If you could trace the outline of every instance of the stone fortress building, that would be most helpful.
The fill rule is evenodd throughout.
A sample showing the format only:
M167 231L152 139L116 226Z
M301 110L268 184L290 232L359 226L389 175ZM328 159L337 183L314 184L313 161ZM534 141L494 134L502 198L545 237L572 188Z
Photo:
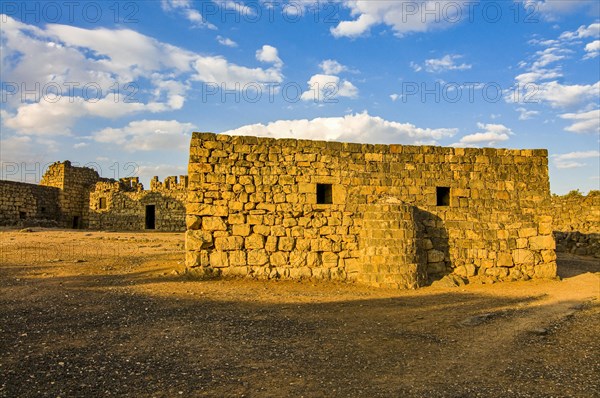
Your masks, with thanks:
M309 278L359 281L378 286L414 288L449 274L462 279L483 276L505 281L556 276L555 245L552 232L547 150L526 150L451 148L426 146L376 145L217 135L208 133L193 133L190 149L186 244L186 266L202 274L238 275L268 278Z
M494 281L554 277L556 273L556 251L600 257L600 194L550 196L547 151L363 144L217 135L209 133L194 133L190 144L188 176L168 177L161 183L156 176L146 191L137 178L103 179L92 169L72 166L69 161L52 163L38 185L0 180L0 225L127 230L185 231L186 268L190 274L205 276L246 276L256 278L322 279L359 282L376 286L415 288L445 277L457 283L483 278Z
M152 180L150 190L145 190L138 178L123 178L118 181L102 178L91 168L72 166L68 160L50 165L38 185L8 181L0 181L0 225L33 225L69 228L113 229L118 230L138 230L181 231L185 230L185 203L187 176L175 177L167 177L163 183L159 182L157 176Z

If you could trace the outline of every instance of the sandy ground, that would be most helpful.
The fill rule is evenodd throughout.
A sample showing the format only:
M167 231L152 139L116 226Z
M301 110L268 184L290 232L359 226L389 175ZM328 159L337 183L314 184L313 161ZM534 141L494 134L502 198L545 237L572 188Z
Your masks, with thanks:
M103 232L34 229L32 233L0 229L0 397L92 397L101 396L162 397L471 397L600 397L600 260L562 255L558 267L562 279L468 286L451 289L426 287L415 291L385 290L346 284L280 281L226 280L194 281L183 276L183 234Z

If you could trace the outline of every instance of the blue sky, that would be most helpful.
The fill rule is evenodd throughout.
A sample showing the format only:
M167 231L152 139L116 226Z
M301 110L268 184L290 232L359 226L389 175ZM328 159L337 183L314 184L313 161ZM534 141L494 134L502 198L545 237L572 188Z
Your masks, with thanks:
M107 2L1 2L2 99L0 103L2 178L35 182L49 162L68 159L77 164L95 167L106 177L138 175L147 186L149 177L186 174L187 148L192 131L376 143L426 144L481 147L548 148L552 192L561 194L577 188L584 192L600 187L600 2L583 0L455 1L449 0L329 1L158 0Z

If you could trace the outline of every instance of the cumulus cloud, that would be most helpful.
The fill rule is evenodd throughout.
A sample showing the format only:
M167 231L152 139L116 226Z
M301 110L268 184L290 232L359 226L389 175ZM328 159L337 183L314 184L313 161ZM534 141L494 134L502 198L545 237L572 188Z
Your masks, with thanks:
M97 142L115 145L127 152L146 151L175 150L181 151L186 149L189 143L190 133L197 127L190 123L182 123L175 120L141 120L131 122L126 126L119 128L107 128L97 131L92 134L92 138Z
M441 28L446 27L453 23L459 22L468 12L457 13L456 2L449 0L406 0L384 1L360 0L344 0L343 4L350 9L350 14L354 19L339 22L337 26L331 28L331 32L334 37L348 37L352 38L367 34L373 26L381 25L390 26L397 36L402 36L411 32L425 32L437 27Z
M476 147L484 145L490 146L494 146L500 142L507 141L513 133L511 129L501 124L488 124L478 123L478 128L482 131L464 136L456 143L455 143L450 146L465 147Z
M279 68L282 67L283 63L279 57L277 48L269 45L263 45L262 48L256 51L256 59L262 62L275 64L274 65Z
M586 55L584 57L585 59L589 59L597 57L600 55L600 40L596 40L594 41L589 43L585 46L584 50L586 51Z
M553 107L558 108L563 108L575 106L593 100L597 100L600 89L600 80L594 84L579 84L567 85L553 81L550 82L539 84L536 89L537 93L534 93L532 98L547 102Z
M432 73L438 73L451 70L459 70L459 71L471 69L472 65L464 63L457 63L456 61L463 57L460 55L454 54L450 54L437 59L426 59L423 67L426 71ZM422 67L413 63L411 65L415 71L420 71Z
M239 128L223 132L229 135L244 135L280 138L288 138L351 142L414 144L434 144L440 139L454 136L458 130L454 128L442 128L434 129L417 127L412 124L389 121L377 116L372 116L366 112L352 114L341 117L328 117L311 119L280 120L264 124L260 123L243 126Z
M29 90L35 89L41 93L47 84L57 85L62 96L58 102L40 95L30 101L22 101L20 95L7 95L6 113L2 120L2 125L24 134L46 134L68 135L74 123L81 117L96 116L111 119L144 111L157 112L181 109L185 102L185 95L194 82L226 84L228 88L249 82L263 84L282 81L281 62L274 47L266 46L261 50L261 57L275 64L267 68L246 67L232 63L222 56L206 56L164 43L130 29L111 29L103 28L89 29L57 24L49 24L44 27L38 27L20 22L6 15L0 27L3 40L2 57L3 80L7 82L18 82ZM86 96L84 87L91 87L98 92L98 96ZM185 2L168 2L171 7L184 7ZM149 82L151 88L137 86L138 81ZM66 82L74 82L74 86L65 86Z
M329 59L322 61L319 65L324 74L329 75L337 75L348 70L348 68L337 61L332 59Z
M573 152L557 155L553 155L551 156L553 160L554 164L557 168L562 169L577 168L586 166L586 164L579 161L579 160L592 158L596 159L600 158L600 151L585 151Z
M358 89L350 82L337 76L331 75L317 74L312 76L308 82L309 89L302 93L301 99L305 101L324 102L337 102L338 97L355 98L358 96Z
M593 133L600 134L600 109L590 111L577 113L566 113L559 116L563 119L572 120L574 123L564 129L567 131L578 133Z

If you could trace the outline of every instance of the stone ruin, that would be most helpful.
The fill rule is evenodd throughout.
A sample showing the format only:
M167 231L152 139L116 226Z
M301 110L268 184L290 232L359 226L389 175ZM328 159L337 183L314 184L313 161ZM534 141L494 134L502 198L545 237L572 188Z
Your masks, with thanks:
M592 256L600 259L600 191L591 191L585 196L575 191L569 194L561 196L553 195L551 199L553 211L553 227L556 244L556 251L566 253L584 256Z
M196 275L355 281L376 286L415 288L443 278L460 284L477 278L489 281L555 277L556 273L555 251L600 257L600 194L551 196L549 191L547 151L362 144L217 135L209 133L194 133L190 147L189 176L167 177L162 183L155 176L146 191L138 178L106 179L90 168L72 166L69 161L53 163L38 185L0 180L0 225L127 230L185 231L187 272Z
M201 275L248 276L258 278L310 278L361 282L377 286L415 288L446 276L465 282L470 279L514 280L555 277L556 273L555 243L552 234L552 222L546 150L527 150L452 148L425 146L379 145L218 135L207 133L193 133L190 149L188 197L186 211L186 265L189 272Z
M93 168L71 166L69 161L50 164L38 185L9 181L0 181L0 225L61 227L66 228L89 228L96 229L180 231L185 231L185 202L187 182L187 176L168 177L161 183L156 176L151 182L150 190L145 190L137 177L117 180L101 178Z

